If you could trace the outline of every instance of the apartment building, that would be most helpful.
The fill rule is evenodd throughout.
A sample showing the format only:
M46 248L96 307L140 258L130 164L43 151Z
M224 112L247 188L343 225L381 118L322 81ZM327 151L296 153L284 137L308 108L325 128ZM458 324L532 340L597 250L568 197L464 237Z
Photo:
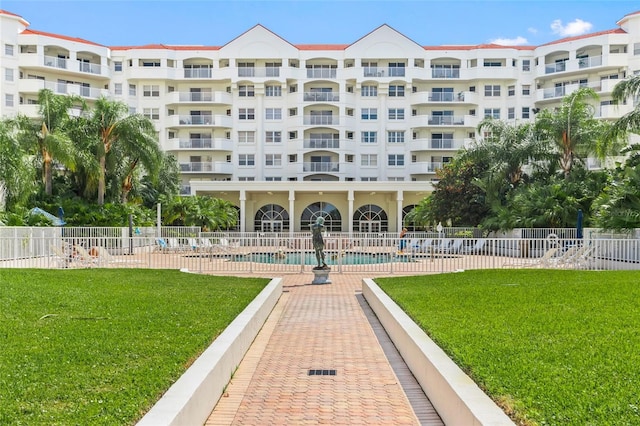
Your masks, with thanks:
M0 10L1 64L0 116L36 115L38 90L46 87L57 93L75 93L91 102L103 95L127 103L131 111L144 114L155 122L162 148L175 156L180 164L183 195L206 194L231 201L239 208L240 231L306 231L318 215L323 215L328 231L380 232L400 230L405 214L432 191L437 169L475 139L478 122L488 116L512 122L533 120L538 110L558 106L562 97L583 86L591 87L601 96L596 115L613 121L633 109L632 103L613 105L610 94L617 81L640 71L640 11L624 16L612 30L559 40L540 46L422 46L385 24L347 45L295 45L259 24L221 46L104 46L94 42L30 29L25 18Z

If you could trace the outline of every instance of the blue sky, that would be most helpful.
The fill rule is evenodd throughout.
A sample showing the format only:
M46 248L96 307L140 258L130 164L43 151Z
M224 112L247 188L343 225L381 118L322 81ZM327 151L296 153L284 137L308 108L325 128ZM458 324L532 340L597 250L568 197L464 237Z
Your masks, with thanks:
M616 28L616 22L626 14L640 10L639 1L614 0L534 1L502 0L480 1L446 0L395 1L285 0L275 1L217 0L0 0L0 8L20 15L30 22L31 29L83 38L106 46L137 45L156 43L183 45L223 45L258 23L263 25L293 44L350 44L379 26L386 23L421 45L500 43L522 45L540 45L560 38Z

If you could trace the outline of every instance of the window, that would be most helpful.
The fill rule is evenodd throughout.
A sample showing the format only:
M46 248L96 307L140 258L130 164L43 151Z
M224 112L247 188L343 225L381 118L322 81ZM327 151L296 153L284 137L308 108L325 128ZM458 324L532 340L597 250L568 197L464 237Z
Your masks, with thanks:
M159 108L144 108L143 111L143 115L148 118L154 120L158 120L159 118Z
M238 180L241 181L255 181L255 177L239 177Z
M500 96L500 86L498 85L485 85L484 94L486 96Z
M297 92L297 85L292 85L290 86L289 87L289 91L290 93L294 93Z
M297 131L290 131L289 134L289 138L290 140L294 140L297 139Z
M361 139L362 143L376 143L377 141L377 132L373 131L363 131L361 135Z
M522 71L529 72L530 70L531 65L531 61L528 59L523 59L522 62Z
M6 68L5 71L5 81L9 81L10 82L14 81L14 70L10 68Z
M376 167L377 165L377 155L375 154L362 154L361 157L361 166Z
M362 97L376 97L377 95L377 86L373 85L363 85L361 88L361 93Z
M13 107L14 105L14 95L12 94L5 94L5 106L9 107Z
M508 87L508 96L515 96L515 85L511 85L509 86Z
M361 116L362 120L376 120L377 118L377 108L363 108L361 111Z
M255 64L252 62L238 62L237 67L238 65L238 76L241 77L250 77L255 76Z
M122 95L122 83L115 83L114 86L114 94L117 95Z
M238 131L238 143L255 143L255 132L253 131Z
M159 97L159 85L144 85L143 88L143 97Z
M288 154L288 159L289 163L296 163L297 161L297 155L295 154L290 154L289 156Z
M395 63L391 62L388 64L388 68L389 76L405 76L405 63Z
M160 67L161 65L160 60L158 59L141 59L142 67Z
M273 167L277 166L281 166L282 164L281 154L266 154L265 157L265 166L273 166Z
M296 116L297 114L297 108L290 108L288 111L289 116Z
M240 85L239 88L239 96L242 97L254 97L255 92L254 90L254 86L252 85Z
M522 118L525 119L529 119L530 117L530 108L528 107L522 107Z
M114 71L119 72L121 72L123 69L123 65L122 61L115 61L114 64Z
M522 85L522 95L528 96L529 95L530 95L531 86L529 85Z
M514 107L510 107L509 109L508 107L508 119L515 119L515 109Z
M273 177L267 176L266 178L265 176L265 181L281 181L282 179L282 177Z
M388 111L388 119L391 120L403 120L405 117L404 112L404 108L390 108Z
M485 108L484 112L484 116L485 118L489 118L500 119L500 109L498 108Z
M5 44L5 55L8 56L13 56L14 54L14 45L10 44Z
M129 95L131 96L135 96L136 94L136 85L132 84L130 84L129 87Z
M498 60L486 59L484 61L484 67L501 67L503 66L501 61Z
M280 108L266 108L265 113L265 119L268 120L278 120L282 119L282 109Z
M239 111L239 120L254 120L255 118L255 109L253 108L240 108Z
M254 154L239 154L239 160L238 162L239 166L254 166L255 164L255 159Z
M268 84L265 88L265 96L268 97L280 97L281 95L281 86L269 85Z
M405 132L403 131L388 131L387 134L387 142L390 143L404 143L405 141Z
M389 154L388 157L388 166L404 166L404 155L402 154Z
M282 142L281 131L267 131L265 135L265 142L268 143L278 143Z
M389 97L404 97L405 93L405 87L401 85L390 85L389 88Z

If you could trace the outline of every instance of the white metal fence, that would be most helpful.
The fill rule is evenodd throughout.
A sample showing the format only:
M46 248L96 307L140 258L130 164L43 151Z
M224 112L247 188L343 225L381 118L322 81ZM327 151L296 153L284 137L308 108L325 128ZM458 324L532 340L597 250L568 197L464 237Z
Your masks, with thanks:
M0 228L0 268L79 268L102 267L185 269L206 273L273 274L298 273L311 270L317 264L309 233L203 233L197 228L163 228L159 231L155 228L134 229L122 228ZM411 233L401 240L395 234L329 233L325 235L325 261L334 273L366 272L372 274L422 274L470 269L507 268L554 268L598 270L640 269L640 239L605 236L588 232L583 239L559 237L556 229L544 238L492 238L472 237L473 233Z

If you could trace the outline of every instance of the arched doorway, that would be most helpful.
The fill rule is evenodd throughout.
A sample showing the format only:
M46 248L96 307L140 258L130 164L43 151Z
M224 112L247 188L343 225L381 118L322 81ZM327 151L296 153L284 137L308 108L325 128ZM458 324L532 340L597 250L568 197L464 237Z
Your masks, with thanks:
M342 223L341 214L335 206L329 203L323 202L316 202L307 206L302 213L300 223L301 230L306 231L310 230L310 225L314 223L318 217L322 217L325 220L324 225L326 230L332 232L338 232L342 231Z
M388 232L388 217L385 211L379 206L371 204L367 204L358 208L353 217L353 223L354 229L358 232L372 233L373 232Z
M411 221L412 222L407 222L405 219L408 213L409 213L417 206L414 204L403 207L402 214L402 221L403 227L408 228L406 229L410 232L416 231L416 226L415 222Z
M289 221L289 214L282 206L275 204L267 204L259 209L256 213L254 220L254 229L259 232L281 232L289 229L290 224Z

